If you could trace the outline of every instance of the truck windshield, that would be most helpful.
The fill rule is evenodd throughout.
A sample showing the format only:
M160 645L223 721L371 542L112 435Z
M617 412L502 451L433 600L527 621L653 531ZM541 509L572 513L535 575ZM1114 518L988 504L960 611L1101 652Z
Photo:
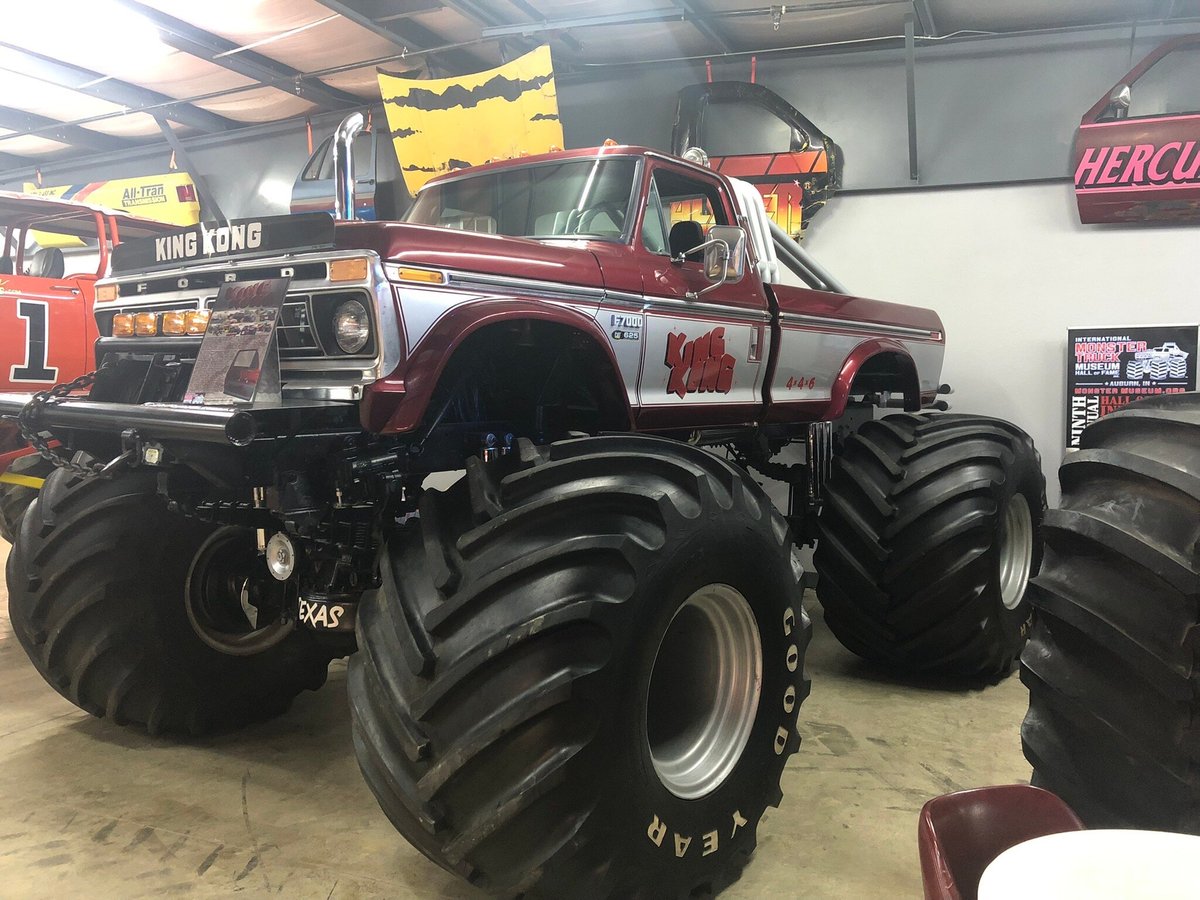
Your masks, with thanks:
M509 236L543 239L556 238L622 240L626 234L635 183L637 158L616 158L571 160L481 173L423 187L404 219L408 222Z

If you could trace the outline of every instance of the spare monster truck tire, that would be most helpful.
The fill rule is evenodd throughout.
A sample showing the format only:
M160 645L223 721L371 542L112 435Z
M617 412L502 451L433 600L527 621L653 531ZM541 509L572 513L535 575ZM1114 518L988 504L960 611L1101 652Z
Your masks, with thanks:
M993 678L1008 674L1027 637L1031 613L1025 587L1041 561L1041 525L1045 508L1045 481L1032 439L1018 427L1000 420L970 415L904 414L867 422L847 439L826 486L814 562L819 578L817 589L830 630L849 649L867 660L895 668L974 678Z
M787 525L746 474L699 448L655 438L615 436L571 440L540 449L523 440L517 453L489 464L470 460L465 477L446 492L426 492L418 514L388 540L379 592L364 599L358 619L359 652L350 659L349 685L356 752L366 780L397 830L430 859L486 891L550 898L687 897L715 894L738 877L756 843L756 827L767 806L778 805L784 761L798 748L797 710L810 689L802 665L811 627L803 610Z
M169 512L155 492L156 474L141 469L108 478L85 478L57 468L23 519L7 567L10 619L17 638L44 679L71 702L95 716L111 718L115 723L144 725L150 733L183 732L193 735L232 728L284 712L299 691L319 688L325 681L330 654L312 633L297 629L269 650L245 657L220 653L203 642L190 624L183 596L192 561L216 528Z
M1036 614L1032 636L1022 656L1021 678L1030 691L1029 709L1022 727L1022 744L1038 783L1063 797L1090 827L1125 827L1200 833L1200 570L1200 393L1145 399L1106 416L1083 431L1080 450L1070 455L1060 470L1063 504L1046 516L1046 560L1030 591Z
M38 488L12 483L0 483L0 537L12 544L19 527L20 521L28 507L38 495ZM53 464L34 452L18 458L12 462L7 471L12 474L41 479L46 478L53 470Z

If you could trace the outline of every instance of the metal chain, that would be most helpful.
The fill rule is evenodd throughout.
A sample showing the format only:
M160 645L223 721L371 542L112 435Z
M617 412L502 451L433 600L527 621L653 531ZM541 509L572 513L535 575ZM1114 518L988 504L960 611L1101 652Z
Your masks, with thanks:
M41 434L40 421L42 410L56 401L65 398L73 392L93 385L99 373L109 367L103 364L99 369L82 375L69 382L57 385L49 389L35 393L17 416L17 422L23 437L38 454L55 466L85 477L98 476L109 465L103 462L79 463L58 453Z

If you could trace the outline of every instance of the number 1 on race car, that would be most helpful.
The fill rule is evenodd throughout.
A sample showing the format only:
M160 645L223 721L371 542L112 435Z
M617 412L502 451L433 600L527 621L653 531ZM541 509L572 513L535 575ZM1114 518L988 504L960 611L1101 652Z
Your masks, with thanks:
M19 365L13 364L10 373L10 380L14 382L57 382L58 368L46 366L48 351L47 341L48 327L48 305L46 301L18 300L17 316L26 321L26 345L25 361Z

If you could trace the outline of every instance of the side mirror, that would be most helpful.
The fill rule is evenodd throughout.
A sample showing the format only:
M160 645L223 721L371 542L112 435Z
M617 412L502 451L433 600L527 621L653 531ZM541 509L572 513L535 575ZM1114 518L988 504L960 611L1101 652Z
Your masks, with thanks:
M1106 110L1106 118L1121 119L1126 117L1131 104L1131 87L1127 84L1119 84L1110 92L1108 106Z
M709 228L704 252L703 265L706 278L716 284L738 283L744 275L746 252L746 232L742 227L715 225Z

